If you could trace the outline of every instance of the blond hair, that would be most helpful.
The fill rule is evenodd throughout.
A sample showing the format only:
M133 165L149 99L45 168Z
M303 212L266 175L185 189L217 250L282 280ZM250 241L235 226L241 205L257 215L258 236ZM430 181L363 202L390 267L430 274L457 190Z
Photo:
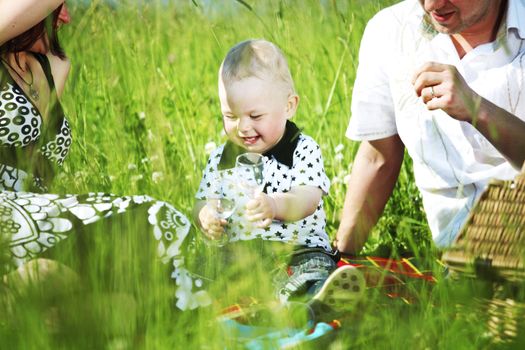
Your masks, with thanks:
M288 90L290 94L295 94L294 83L285 57L281 50L274 44L268 41L261 39L250 39L239 43L230 49L221 65L220 71L220 75L224 83L229 83L241 80L250 77L256 77L262 79L271 79L283 83Z

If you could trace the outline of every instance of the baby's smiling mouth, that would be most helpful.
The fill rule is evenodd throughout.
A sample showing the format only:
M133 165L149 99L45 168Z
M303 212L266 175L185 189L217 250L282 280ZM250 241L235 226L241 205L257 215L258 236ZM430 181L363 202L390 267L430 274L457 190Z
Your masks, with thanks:
M252 136L248 137L241 137L241 138L245 144L251 145L256 143L260 137L261 136Z

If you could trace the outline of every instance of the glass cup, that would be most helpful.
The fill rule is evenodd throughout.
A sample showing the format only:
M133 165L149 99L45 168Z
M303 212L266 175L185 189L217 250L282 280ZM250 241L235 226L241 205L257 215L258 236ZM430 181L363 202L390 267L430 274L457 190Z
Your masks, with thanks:
M265 157L258 153L243 153L236 158L236 168L239 185L242 187L251 199L264 190L264 169Z
M217 219L222 220L228 219L236 211L236 203L232 191L235 185L234 180L230 177L226 171L218 171L216 177L212 180L211 187L211 193L206 199L206 205L214 214ZM208 238L207 242L211 244L221 246L227 243L230 239L226 231L219 239L212 239Z

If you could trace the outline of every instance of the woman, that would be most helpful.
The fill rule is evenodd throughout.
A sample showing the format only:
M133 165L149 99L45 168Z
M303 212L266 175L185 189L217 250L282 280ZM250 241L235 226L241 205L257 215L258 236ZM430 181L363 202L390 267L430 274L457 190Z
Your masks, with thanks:
M60 0L0 0L0 139L0 240L9 242L10 270L18 269L18 275L26 273L28 261L44 270L57 269L47 259L73 268L82 283L91 284L103 274L107 287L115 289L115 280L140 274L136 278L149 277L151 271L158 270L157 261L169 267L177 285L177 306L182 309L193 308L209 302L204 291L196 291L200 283L195 283L184 268L180 249L190 227L188 220L172 206L147 196L130 196L122 197L101 193L92 193L84 195L66 195L50 194L47 189L68 154L72 141L71 131L59 101L70 68L70 64L59 44L56 30L70 21L66 5ZM12 272L2 278L4 282L11 280ZM157 255L157 260L148 255L148 250ZM121 272L114 272L116 266L121 266ZM133 284L126 280L120 286Z

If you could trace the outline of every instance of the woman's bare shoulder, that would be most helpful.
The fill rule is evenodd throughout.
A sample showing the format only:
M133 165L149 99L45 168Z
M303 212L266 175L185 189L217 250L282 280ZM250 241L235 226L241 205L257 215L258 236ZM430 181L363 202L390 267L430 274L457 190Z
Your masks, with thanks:
M47 56L50 64L54 82L57 94L59 97L62 93L71 67L71 61L67 58L62 59L50 53Z

